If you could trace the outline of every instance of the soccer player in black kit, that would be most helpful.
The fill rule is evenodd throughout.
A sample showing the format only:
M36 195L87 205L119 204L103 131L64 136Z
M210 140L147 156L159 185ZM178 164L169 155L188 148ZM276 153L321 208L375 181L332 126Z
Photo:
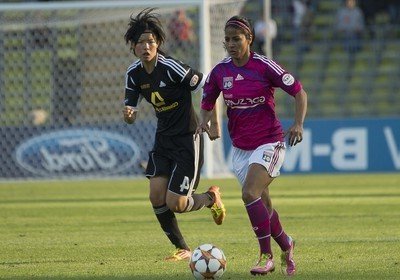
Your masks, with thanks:
M158 121L153 149L149 153L149 158L146 170L146 176L150 182L150 193L149 198L162 229L176 249L166 260L173 261L185 260L190 258L191 252L180 231L174 212L181 213L199 210L205 207L210 207L215 224L221 224L225 218L226 212L217 186L211 186L206 193L194 194L198 184L200 171L203 161L203 138L195 135L198 120L192 104L192 93L202 88L205 79L204 75L178 60L171 57L166 56L160 48L166 38L158 14L153 12L154 8L147 8L134 17L130 16L129 27L125 35L125 40L139 59L129 66L126 73L124 119L126 123L131 124L135 121L139 103L143 98L153 106ZM215 113L210 126L209 138L213 140L220 137L220 131Z

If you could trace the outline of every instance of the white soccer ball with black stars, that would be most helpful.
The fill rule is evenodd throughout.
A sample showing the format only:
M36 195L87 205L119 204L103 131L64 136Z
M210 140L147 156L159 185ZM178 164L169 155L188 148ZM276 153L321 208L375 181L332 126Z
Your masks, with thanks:
M203 244L194 249L189 263L189 266L195 279L219 279L224 273L226 269L227 264L225 255L221 249L211 244Z

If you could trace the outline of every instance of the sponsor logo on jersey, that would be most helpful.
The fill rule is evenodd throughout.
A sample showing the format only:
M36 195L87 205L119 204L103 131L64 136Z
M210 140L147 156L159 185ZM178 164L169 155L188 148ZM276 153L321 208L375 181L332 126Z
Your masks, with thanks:
M287 73L282 76L282 81L286 86L290 86L293 85L293 84L295 80L293 76L291 74Z
M179 103L177 102L175 102L170 105L156 108L154 109L158 112L161 112L168 111L177 107L178 107Z
M151 93L151 102L153 105L157 107L161 107L161 106L165 105L165 103L164 99L159 92L156 91Z
M198 83L199 77L198 75L194 75L191 79L190 82L190 86L192 87L196 85Z
M117 174L129 171L139 158L140 152L138 145L130 139L114 132L107 132L98 130L80 129L72 129L70 130L63 130L47 133L31 138L19 145L16 149L15 155L16 161L20 166L34 175L47 177L58 176L77 176Z
M223 77L223 89L231 89L233 86L233 77Z
M146 89L150 88L150 84L143 84L141 85L140 86L141 89Z
M250 98L230 99L226 99L225 102L228 107L242 109L254 107L265 103L265 97L263 96L258 96L260 97Z
M243 76L239 74L238 74L235 79L235 81L237 81L244 80Z

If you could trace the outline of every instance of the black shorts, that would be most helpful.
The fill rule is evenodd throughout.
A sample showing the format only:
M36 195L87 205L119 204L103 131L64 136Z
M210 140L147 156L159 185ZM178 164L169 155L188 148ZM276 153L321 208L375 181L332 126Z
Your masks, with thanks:
M159 176L165 176L169 178L168 190L172 192L181 195L191 195L196 189L198 185L200 177L200 171L204 161L203 152L204 149L203 136L198 134L196 138L191 134L183 136L170 136L156 135L153 150L149 152L149 159L146 171L146 177L149 178Z

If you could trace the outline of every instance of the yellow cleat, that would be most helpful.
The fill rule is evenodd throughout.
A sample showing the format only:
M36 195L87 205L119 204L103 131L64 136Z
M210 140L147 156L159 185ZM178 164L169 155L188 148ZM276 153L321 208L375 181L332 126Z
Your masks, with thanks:
M224 205L222 202L221 198L221 194L219 190L219 187L215 186L211 186L208 190L208 192L213 194L214 202L210 209L211 209L211 213L215 223L218 225L222 224L226 216L226 210Z
M166 257L165 260L168 261L172 261L172 262L176 261L189 260L191 257L191 252L190 250L182 249L176 249L172 254L172 255Z

